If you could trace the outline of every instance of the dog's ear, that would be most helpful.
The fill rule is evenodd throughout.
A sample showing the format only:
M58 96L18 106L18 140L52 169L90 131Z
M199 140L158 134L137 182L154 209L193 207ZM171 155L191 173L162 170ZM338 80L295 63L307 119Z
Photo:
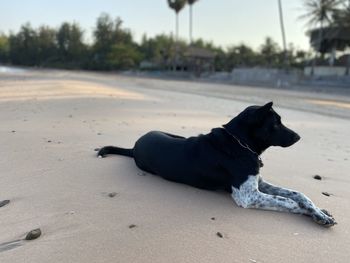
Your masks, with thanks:
M257 115L260 115L262 117L266 116L267 113L272 109L273 103L274 102L270 102L266 104L265 105L260 107L257 111Z
M268 110L270 110L272 108L273 104L272 100L271 102L268 103L261 107Z

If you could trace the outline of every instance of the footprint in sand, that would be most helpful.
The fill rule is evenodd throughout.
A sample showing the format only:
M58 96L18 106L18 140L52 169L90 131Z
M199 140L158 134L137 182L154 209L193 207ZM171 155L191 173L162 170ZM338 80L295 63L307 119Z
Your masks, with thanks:
M4 201L0 201L0 207L2 207L10 203L10 200L2 200Z
M40 237L42 233L40 228L37 229L35 229L28 232L25 238L13 240L8 242L0 243L0 252L8 251L9 250L22 246L28 241L34 240Z

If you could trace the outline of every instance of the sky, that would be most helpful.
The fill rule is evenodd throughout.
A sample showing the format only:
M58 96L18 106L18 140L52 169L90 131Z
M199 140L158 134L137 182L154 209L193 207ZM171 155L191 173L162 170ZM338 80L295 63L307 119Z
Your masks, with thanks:
M54 0L0 0L0 32L6 33L10 31L17 32L22 24L29 22L34 28L44 24L57 28L63 21L78 22L85 30L86 40L90 42L97 17L104 12L109 14L113 17L121 17L124 27L130 29L136 41L140 41L144 33L150 37L163 33L170 34L175 32L175 13L167 6L167 0ZM193 7L194 20L193 32L194 38L200 38L212 42L225 48L235 44L244 43L256 48L261 45L265 37L270 36L282 46L282 39L279 21L278 0L199 0ZM307 50L309 49L309 41L306 35L305 21L301 21L298 17L303 14L302 0L282 0L287 39L287 43L293 43L297 47ZM179 14L180 30L180 37L189 40L189 10L188 6Z

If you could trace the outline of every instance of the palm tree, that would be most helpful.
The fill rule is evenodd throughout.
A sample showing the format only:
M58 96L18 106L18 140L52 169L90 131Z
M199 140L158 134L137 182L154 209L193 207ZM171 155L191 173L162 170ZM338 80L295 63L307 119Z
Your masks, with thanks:
M186 3L186 0L168 0L168 4L170 8L174 10L176 14L176 41L178 41L179 26L178 23L178 16L179 12L183 9Z
M348 0L344 0L344 2L343 8L336 10L333 15L333 22L335 26L350 28L350 0L346 3L345 2Z
M189 7L190 13L190 32L189 30L190 34L190 43L194 42L193 41L193 37L192 39L193 35L192 36L193 30L192 32L193 28L193 13L192 8L194 3L198 1L199 0L187 0L187 4L188 2L190 9Z
M324 26L331 23L333 14L344 1L345 0L304 0L304 8L306 9L306 13L299 18L306 19L308 27L313 27L317 24L319 26L317 46L317 51L321 52L321 45L323 37L323 32Z

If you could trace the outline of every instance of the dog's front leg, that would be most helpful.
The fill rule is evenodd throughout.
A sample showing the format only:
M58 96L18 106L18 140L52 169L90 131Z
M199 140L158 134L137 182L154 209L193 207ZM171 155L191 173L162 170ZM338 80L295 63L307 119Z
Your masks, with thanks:
M279 211L296 213L301 214L305 212L296 202L288 198L280 196L274 195L270 195L259 191L258 186L258 179L259 175L253 176L248 176L248 179L238 188L232 187L232 197L237 204L238 205L244 208L255 208L259 209Z
M303 214L310 216L314 219L313 220L322 225L332 226L336 223L334 219L328 212L317 207L307 196L300 192L276 186L265 181L259 176L258 183L258 189L262 192L271 195L275 195L284 197L290 199L294 201L298 204L300 208L306 210Z
M295 213L298 214L307 214L308 212L306 208L302 207L295 201L289 198L278 195L274 195L265 193L260 191L258 185L259 175L253 176L248 176L248 179L238 188L232 187L232 196L235 202L240 206L246 208L253 208L278 211ZM329 226L334 225L334 221L331 217L325 216L327 217L318 218L318 222L314 219L316 222L325 226Z

